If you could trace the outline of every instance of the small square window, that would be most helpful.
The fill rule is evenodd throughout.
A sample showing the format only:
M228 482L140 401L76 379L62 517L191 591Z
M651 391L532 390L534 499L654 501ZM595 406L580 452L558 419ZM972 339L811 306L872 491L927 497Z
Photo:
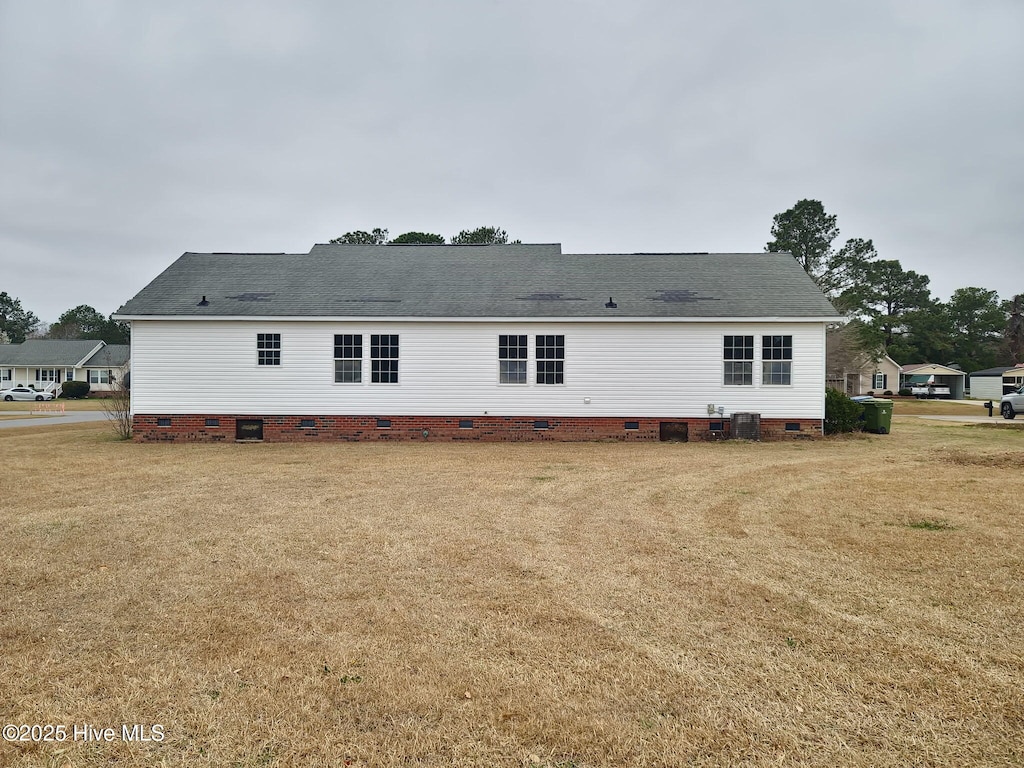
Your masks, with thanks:
M459 429L473 429L473 424L474 426L473 420L466 419L462 420L459 420Z
M378 418L376 421L376 426L379 428L391 428L391 419L386 419Z
M800 423L796 422L787 422L785 425L785 431L800 431L801 427Z
M316 423L315 419L300 419L300 428L316 428Z
M164 427L171 427L171 419L167 417L162 417L157 419L157 426Z
M205 426L210 427L219 427L219 418L205 418Z
M534 423L534 430L546 430L549 428L549 424L547 420L535 420Z
M629 430L639 430L639 421L628 421L624 423L624 429Z
M263 366L281 366L281 333L257 333L257 341L258 365Z
M709 423L709 430L715 432L720 432L724 430L724 425L722 421L713 421Z

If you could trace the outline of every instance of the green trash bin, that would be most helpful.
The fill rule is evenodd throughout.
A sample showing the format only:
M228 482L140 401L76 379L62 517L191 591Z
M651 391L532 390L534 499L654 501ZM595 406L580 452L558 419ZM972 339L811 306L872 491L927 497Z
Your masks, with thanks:
M863 402L864 412L865 431L881 434L888 434L891 430L891 420L893 408L893 400L873 398Z

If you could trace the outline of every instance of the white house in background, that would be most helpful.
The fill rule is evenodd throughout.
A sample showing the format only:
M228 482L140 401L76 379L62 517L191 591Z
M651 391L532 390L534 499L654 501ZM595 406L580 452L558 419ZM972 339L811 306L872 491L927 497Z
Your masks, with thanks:
M758 413L763 436L821 435L824 406L826 324L842 319L791 255L681 253L567 255L559 245L421 246L355 246L318 244L307 254L184 254L114 315L131 323L133 419L138 440L298 439L549 440L699 438L727 433L731 414Z
M109 345L101 340L64 340L30 339L20 344L0 345L0 389L18 385L59 393L63 383L72 380L89 382L91 391L100 393L111 390L128 373L130 346L126 345Z
M1000 399L1003 395L1015 390L1024 384L1024 363L1013 366L1003 366L972 372L969 377L971 397L977 399Z

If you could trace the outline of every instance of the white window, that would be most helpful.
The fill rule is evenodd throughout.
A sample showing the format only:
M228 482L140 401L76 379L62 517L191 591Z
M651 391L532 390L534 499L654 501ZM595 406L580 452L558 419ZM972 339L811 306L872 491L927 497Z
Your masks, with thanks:
M762 336L762 385L792 385L792 335L779 335L779 336Z
M64 381L74 381L74 368L67 368L64 372Z
M89 384L110 384L110 370L89 369Z
M398 383L399 345L399 335L385 335L371 334L371 383Z
M12 378L12 369L0 369L0 380L5 381L10 381Z
M334 340L335 383L360 383L362 366L362 334L335 334Z
M281 333L257 333L257 339L258 365L263 366L281 366Z
M873 389L878 390L882 390L886 389L887 383L887 375L880 372L876 372L873 377Z
M56 382L56 369L36 369L36 382Z
M724 377L723 381L724 385L749 386L753 384L754 337L750 335L733 335L724 337L723 353L724 361Z
M499 335L499 383L506 384L527 384L527 364L528 352L526 335Z
M565 335L536 335L536 380L537 384L564 384Z

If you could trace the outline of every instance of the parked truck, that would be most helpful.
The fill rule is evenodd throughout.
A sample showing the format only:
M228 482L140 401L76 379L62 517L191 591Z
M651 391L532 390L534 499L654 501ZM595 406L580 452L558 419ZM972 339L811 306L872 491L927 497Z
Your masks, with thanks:
M1024 386L1019 387L1021 388L1002 396L1000 403L1000 412L1004 419L1013 420L1018 412L1024 412Z

